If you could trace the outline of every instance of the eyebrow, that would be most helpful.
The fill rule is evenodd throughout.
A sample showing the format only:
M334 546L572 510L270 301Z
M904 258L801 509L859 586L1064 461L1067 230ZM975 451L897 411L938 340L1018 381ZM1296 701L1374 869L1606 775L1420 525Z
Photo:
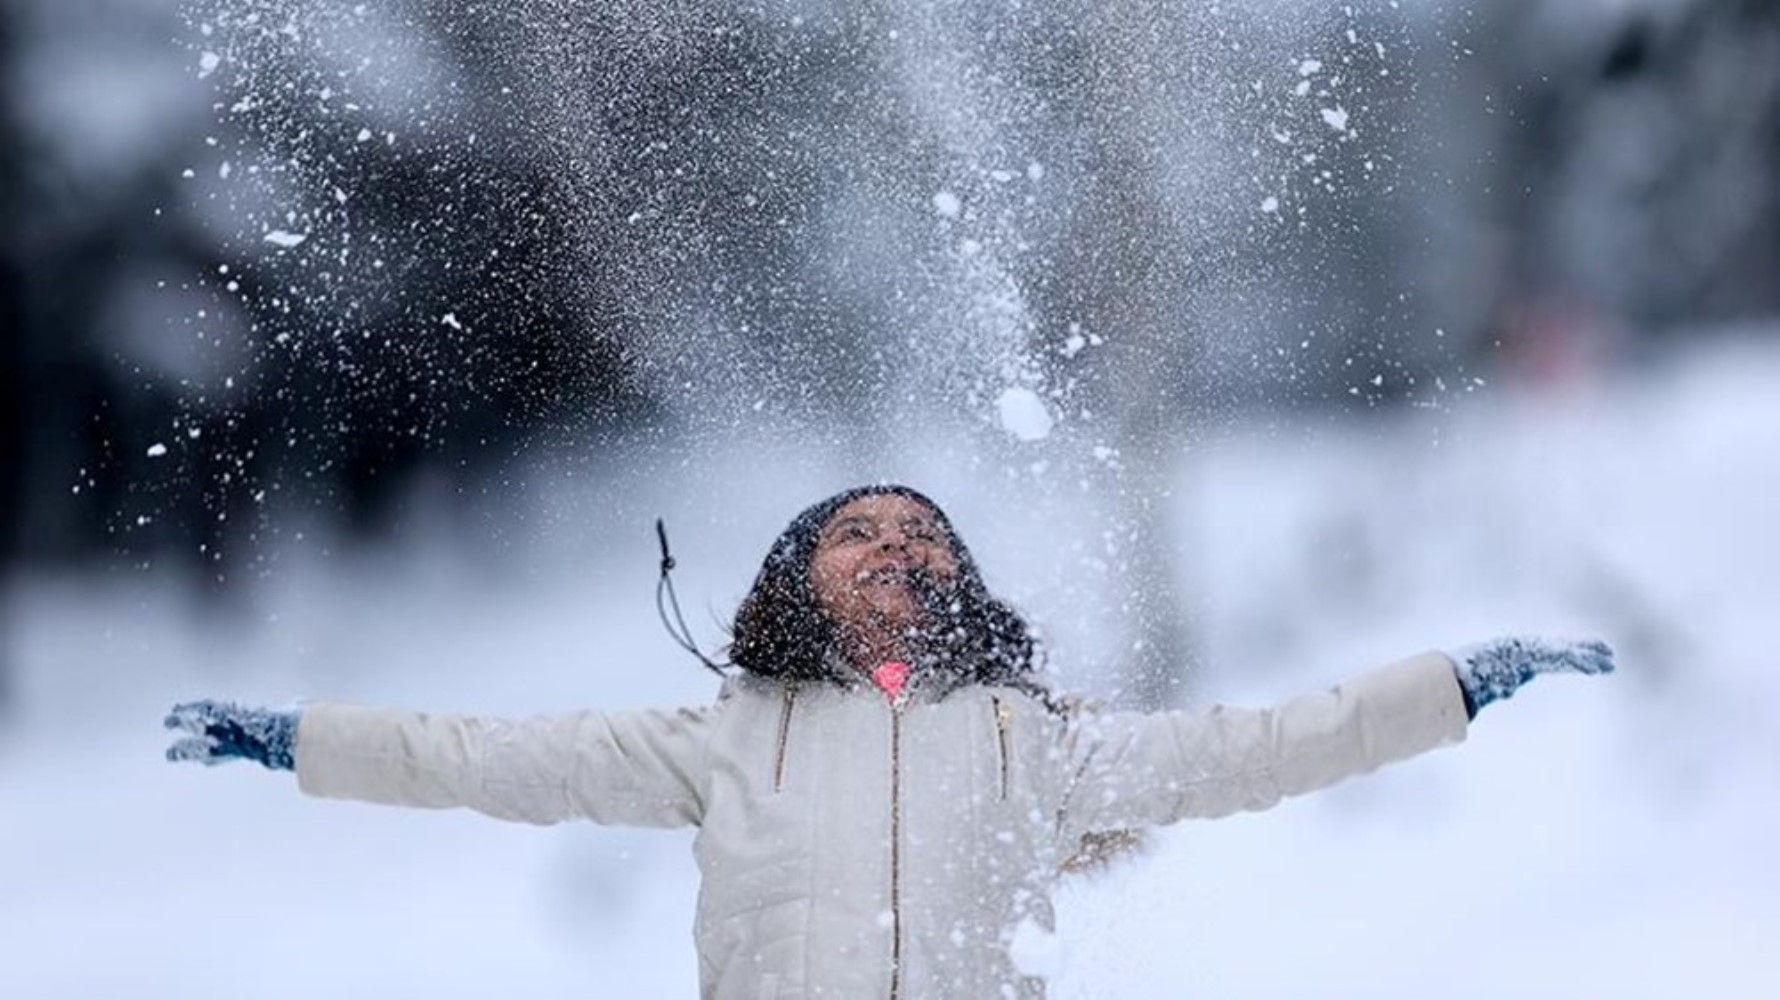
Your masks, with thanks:
M821 536L827 536L847 525L864 524L875 527L881 519L865 514L855 514L835 519L822 529ZM912 526L918 526L941 535L946 534L937 519L916 516L902 519L899 525L906 530Z

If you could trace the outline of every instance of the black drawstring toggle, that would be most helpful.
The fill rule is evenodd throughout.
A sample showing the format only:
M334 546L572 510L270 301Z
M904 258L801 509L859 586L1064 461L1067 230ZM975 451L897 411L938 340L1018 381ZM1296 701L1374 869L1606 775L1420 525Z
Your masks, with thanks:
M676 565L671 555L665 528L664 520L658 517L655 524L661 551L661 562L660 571L665 578Z

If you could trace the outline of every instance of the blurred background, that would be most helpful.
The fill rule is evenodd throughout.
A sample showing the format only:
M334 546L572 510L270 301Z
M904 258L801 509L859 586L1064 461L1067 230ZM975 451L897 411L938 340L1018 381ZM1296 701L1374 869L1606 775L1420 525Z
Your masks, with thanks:
M1268 702L1416 650L1520 630L1605 636L1623 664L1610 681L1548 681L1482 719L1469 745L1265 814L1163 832L1144 857L1066 888L1053 979L1061 997L1758 996L1780 920L1780 878L1767 853L1780 831L1780 686L1768 662L1780 550L1767 505L1780 477L1780 6L1769 0L1226 0L1218 4L1086 3L463 0L12 0L0 9L0 972L0 997L691 996L693 871L684 834L507 828L486 820L303 802L284 776L163 766L163 709L195 695L274 703L321 697L486 713L706 701L715 683L656 626L653 518L666 517L695 634L713 650L772 538L801 506L858 481L909 481L948 507L998 588L1041 627L1058 685L1143 707Z

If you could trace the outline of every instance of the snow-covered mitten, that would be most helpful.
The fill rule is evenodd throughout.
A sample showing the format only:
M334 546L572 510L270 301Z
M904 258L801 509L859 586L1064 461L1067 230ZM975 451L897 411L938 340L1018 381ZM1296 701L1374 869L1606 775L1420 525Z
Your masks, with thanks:
M294 770L294 749L298 718L298 712L246 707L227 702L202 700L175 705L164 721L166 728L193 734L175 742L165 753L169 761L195 761L208 765L216 765L235 759L253 760L273 770Z
M1613 651L1604 643L1596 640L1582 641L1555 640L1529 637L1508 637L1461 647L1446 653L1454 663L1469 715L1474 718L1480 709L1491 702L1512 696L1516 689L1539 674L1562 672L1604 674L1614 670Z

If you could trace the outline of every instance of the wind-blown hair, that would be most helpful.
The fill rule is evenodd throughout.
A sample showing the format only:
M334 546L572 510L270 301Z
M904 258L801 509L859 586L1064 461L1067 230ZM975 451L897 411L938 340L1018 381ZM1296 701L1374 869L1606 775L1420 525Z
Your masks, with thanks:
M890 494L910 499L927 508L944 534L957 566L956 582L944 586L916 579L916 591L927 611L928 624L919 638L915 666L945 679L941 694L972 683L1019 687L1049 702L1048 690L1036 675L1040 652L1035 637L1020 614L988 591L977 565L947 517L934 501L910 487L885 484L853 488L801 511L774 543L751 589L736 613L728 659L748 674L791 682L850 682L852 678L838 656L838 627L818 605L810 580L811 563L823 528L841 507L859 498Z

